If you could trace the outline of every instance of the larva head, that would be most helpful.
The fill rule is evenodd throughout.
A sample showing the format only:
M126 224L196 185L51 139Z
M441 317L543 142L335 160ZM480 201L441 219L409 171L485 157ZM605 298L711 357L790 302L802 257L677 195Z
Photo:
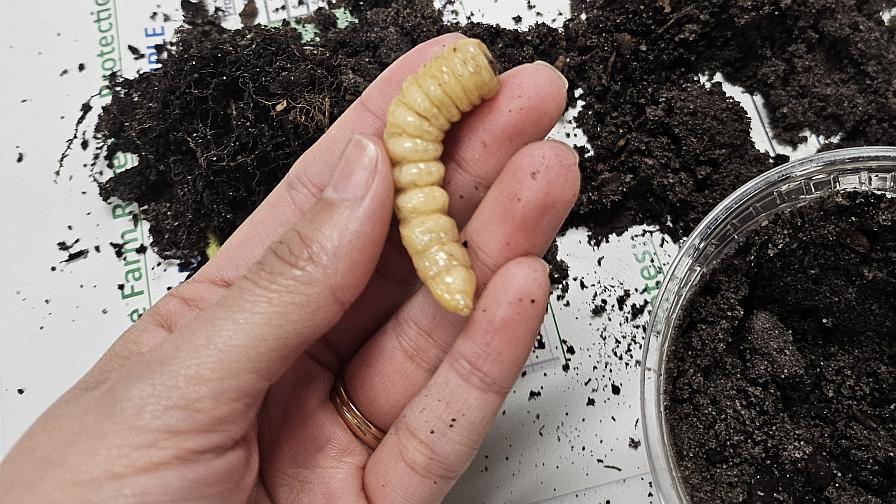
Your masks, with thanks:
M469 38L457 42L456 47L460 50L477 52L483 55L488 64L491 69L493 74L497 75L499 72L498 65L496 60L486 45L481 40Z

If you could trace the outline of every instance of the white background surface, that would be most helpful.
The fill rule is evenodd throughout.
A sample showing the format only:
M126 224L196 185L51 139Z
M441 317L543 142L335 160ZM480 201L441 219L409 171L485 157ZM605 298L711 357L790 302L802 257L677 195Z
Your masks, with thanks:
M145 259L132 251L119 260L107 244L122 241L122 234L133 227L129 219L113 219L113 208L100 200L86 164L92 152L75 148L56 183L53 174L65 140L70 136L82 102L99 88L102 76L96 4L107 0L57 0L44 2L6 2L2 18L0 56L0 201L0 308L0 456L9 449L31 422L95 362L116 336L130 324L130 312L147 307L183 276L150 254ZM570 306L556 300L542 330L547 348L537 351L467 475L448 499L452 502L652 502L644 450L629 448L629 439L640 440L638 391L640 344L647 315L631 323L618 310L598 319L590 316L595 291L613 305L620 291L643 289L642 267L636 258L646 250L654 250L654 265L668 264L676 246L652 233L637 229L595 250L575 231L561 240L561 253L571 264ZM157 10L174 14L177 0L119 0L117 19L122 65L127 76L146 69L146 60L134 62L125 45L146 46L146 30L165 30L168 39L178 22L151 21L149 15ZM537 18L524 1L466 0L460 14L513 26L512 17L521 14L525 25ZM754 123L754 139L761 148L772 151L755 99L727 87L746 107ZM88 259L61 266L66 254L56 249L56 241L82 240L74 249L90 248ZM569 13L566 1L535 2L545 21L563 22L556 12ZM121 283L144 294L122 301ZM132 249L148 238L146 227L133 232L140 240L128 246ZM636 293L628 304L638 303L645 297ZM529 401L533 389L543 395ZM15 162L19 151L25 155L22 163ZM95 114L87 122L91 132ZM588 288L579 289L579 277Z

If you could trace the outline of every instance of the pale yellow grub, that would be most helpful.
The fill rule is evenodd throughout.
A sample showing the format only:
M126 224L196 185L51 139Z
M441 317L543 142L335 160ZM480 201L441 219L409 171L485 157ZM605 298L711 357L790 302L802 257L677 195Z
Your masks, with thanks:
M448 207L450 198L446 191L439 186L426 186L399 192L395 199L395 205L396 215L401 222L412 217L434 214L446 214Z
M467 96L463 87L452 84L457 80L457 76L452 72L447 64L441 61L432 61L429 68L432 74L439 82L445 94L449 96L454 104L456 105L461 113L465 113L471 110L474 106L473 101Z
M444 177L445 169L444 164L440 161L430 161L398 165L393 168L393 176L395 187L400 190L433 185L441 185Z
M460 244L456 242L446 242L441 246L432 248L428 251L419 255L415 259L415 266L424 280L435 278L448 269L457 266L469 269L471 265L469 255L464 247Z
M444 148L442 142L436 142L427 140L417 137L411 137L412 133L404 132L400 135L385 139L386 146L393 163L421 162L438 160L441 156Z
M459 232L455 221L446 215L438 213L433 213L426 215L422 215L404 220L399 224L402 240L407 250L414 255L426 253L434 249L440 250L439 245L458 242Z
M449 196L440 186L446 169L440 159L444 149L442 142L446 131L467 111L498 93L500 85L492 55L480 40L465 39L447 48L405 81L401 92L393 101L388 112L384 137L386 148L393 163L393 176L396 189L395 208L402 240L410 255L418 275L434 297L446 310L466 316L473 310L476 280L467 249L459 243L457 223L447 215Z
M388 139L397 136L412 134L419 138L430 141L441 142L444 138L445 132L437 128L424 118L403 104L399 102L389 109L387 120L388 125L384 133L384 137Z
M442 86L436 74L429 72L422 72L410 77L416 79L417 84L434 104L438 107L443 116L453 123L459 121L462 112L445 91Z
M450 127L451 123L432 102L426 94L424 90L418 86L415 82L409 79L403 85L402 92L397 99L405 103L411 109L431 122L437 128L443 131L447 131Z

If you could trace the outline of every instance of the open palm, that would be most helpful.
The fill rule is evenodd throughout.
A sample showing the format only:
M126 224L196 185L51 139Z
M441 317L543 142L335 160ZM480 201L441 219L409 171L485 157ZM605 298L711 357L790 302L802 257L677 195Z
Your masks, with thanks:
M0 466L0 494L14 502L218 503L438 503L469 464L529 353L547 301L548 283L544 264L539 259L573 203L578 187L577 156L568 146L543 139L565 109L565 82L547 64L524 65L503 74L500 94L464 118L446 140L446 188L451 196L451 213L461 226L480 284L476 310L467 320L444 311L418 283L391 220L392 188L390 164L379 142L388 105L406 77L459 35L447 35L422 44L394 63L295 165L283 181L198 274L166 296L116 342L91 371L36 422ZM328 398L336 377L342 376L352 400L370 421L389 433L373 452L352 435Z

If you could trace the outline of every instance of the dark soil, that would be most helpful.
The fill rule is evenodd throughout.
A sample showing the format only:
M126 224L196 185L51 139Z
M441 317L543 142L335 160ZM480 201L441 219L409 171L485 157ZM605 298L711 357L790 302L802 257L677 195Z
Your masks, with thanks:
M103 186L102 195L138 201L151 227L154 248L166 258L202 256L208 231L225 240L272 188L291 165L393 60L420 42L453 30L484 39L505 68L538 59L554 63L570 80L570 104L580 88L583 107L576 120L594 151L582 153L582 194L565 227L586 226L596 242L635 223L656 224L675 238L686 236L703 217L733 189L787 158L773 158L755 149L746 112L717 86L699 84L697 74L722 72L729 80L766 96L776 137L792 144L807 129L830 137L841 132L843 145L896 144L896 29L884 25L878 13L892 1L776 0L573 0L573 15L561 31L539 24L523 32L479 23L462 26L447 25L429 0L344 0L359 22L337 30L335 16L320 10L312 20L321 30L320 40L303 43L291 27L224 30L192 3L184 3L192 25L182 28L160 71L115 81L113 98L101 115L98 135L110 152L129 151L141 158L140 166L116 176Z
M688 21L689 30L704 32L705 36L694 36L701 71L722 71L728 80L764 96L771 118L771 125L778 140L791 144L803 141L802 134L806 128L826 137L842 136L836 147L863 145L896 145L896 130L892 126L896 113L896 52L892 49L896 41L896 24L884 25L880 12L895 7L893 0L828 0L796 1L780 0L757 2L706 2L707 8L700 13L715 20L712 26L700 29L700 22Z
M686 307L668 355L666 414L676 458L693 503L797 503L876 504L896 502L896 218L896 199L880 195L854 192L824 199L781 214L739 240L722 264L708 273Z
M201 255L206 247L209 232L226 239L277 184L295 160L324 133L333 120L334 100L343 96L338 60L321 48L306 48L294 27L271 28L252 27L233 32L220 26L213 17L193 18L192 25L181 29L177 47L169 50L162 68L133 79L116 78L112 83L114 98L103 110L95 135L106 145L108 158L118 151L134 153L140 164L115 176L101 186L101 196L139 202L144 218L152 224L152 247L164 258L182 259Z

